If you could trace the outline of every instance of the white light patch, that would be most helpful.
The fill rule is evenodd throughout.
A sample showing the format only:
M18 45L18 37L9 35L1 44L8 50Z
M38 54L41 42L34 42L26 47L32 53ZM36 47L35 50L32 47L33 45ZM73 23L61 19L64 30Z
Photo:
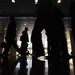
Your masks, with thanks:
M58 0L57 3L61 3L61 0Z
M15 3L15 0L12 0L12 3Z
M25 26L28 24L24 23Z
M17 43L17 44L20 49L21 45L21 41L18 40Z
M35 4L39 3L38 2L38 0L35 0Z
M40 56L39 58L38 56L38 60L45 61L45 57L44 56Z

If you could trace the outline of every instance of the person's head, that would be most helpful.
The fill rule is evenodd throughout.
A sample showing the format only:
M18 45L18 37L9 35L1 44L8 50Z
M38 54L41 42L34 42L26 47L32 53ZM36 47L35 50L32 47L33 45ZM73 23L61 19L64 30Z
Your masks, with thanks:
M28 31L28 27L25 27L25 30Z
M10 20L14 20L16 18L14 16L10 16Z

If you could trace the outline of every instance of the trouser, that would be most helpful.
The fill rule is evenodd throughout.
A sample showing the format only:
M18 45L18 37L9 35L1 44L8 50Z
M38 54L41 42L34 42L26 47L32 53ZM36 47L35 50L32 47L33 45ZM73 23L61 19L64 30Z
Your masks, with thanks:
M3 54L6 54L7 55L12 45L16 50L16 51L20 53L20 49L19 49L15 40L9 40L9 42L8 40L5 48Z

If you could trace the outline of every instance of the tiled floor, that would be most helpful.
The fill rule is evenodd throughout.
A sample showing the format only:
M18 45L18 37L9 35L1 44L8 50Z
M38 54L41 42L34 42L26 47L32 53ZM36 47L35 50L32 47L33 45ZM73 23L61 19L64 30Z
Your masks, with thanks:
M67 58L63 60L62 58L59 59L55 58L51 60L44 59L46 58L44 57L43 56L38 58L39 59L32 58L31 56L27 57L27 58L26 60L25 56L19 57L21 58L14 59L12 60L10 56L7 57L0 57L0 75L7 75L5 74L10 75L56 75L54 74L59 75L74 75L74 67L73 63L75 59L74 58L70 59Z

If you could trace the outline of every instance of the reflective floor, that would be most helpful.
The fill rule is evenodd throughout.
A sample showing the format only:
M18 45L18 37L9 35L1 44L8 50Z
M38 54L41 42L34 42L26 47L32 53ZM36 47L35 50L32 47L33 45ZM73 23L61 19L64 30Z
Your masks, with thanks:
M5 74L10 75L75 75L74 72L74 64L73 64L75 61L75 59L73 58L70 59L66 58L63 59L62 57L60 58L53 58L48 60L44 57L42 56L37 59L36 58L29 55L30 56L24 57L26 56L17 57L19 58L15 59L14 58L9 56L5 57L0 57L0 75L7 75Z
M30 55L26 57L25 56L19 57L15 58L17 57L14 57L15 53L16 53L14 49L14 52L12 47L11 49L11 55L10 55L7 57L0 57L0 75L7 75L5 74L10 75L75 75L75 58L69 58L71 59L65 58L52 58L46 59L46 58L42 56L37 59L36 59ZM29 37L29 41L28 50L31 54L32 52L32 47L31 40L30 40L33 27L34 27L34 23L36 18L30 17L26 18L28 17L16 17L17 27L17 43L19 47L21 43L19 40L21 35L21 33L25 27L28 27L29 29L29 33L28 31ZM71 26L70 28L71 23L69 22L71 22L69 18L64 18L63 20L65 29L65 33L67 40L66 38L67 42L68 52L70 55L71 53L75 55L75 48L73 51L72 48L74 48L73 40L71 30ZM9 20L9 17L0 17L0 44L4 39L4 37L6 30ZM42 34L42 40L44 48L47 48L47 38L45 34L45 32L43 29ZM1 54L3 50L0 46L0 52ZM47 50L45 50L45 54L47 55Z

